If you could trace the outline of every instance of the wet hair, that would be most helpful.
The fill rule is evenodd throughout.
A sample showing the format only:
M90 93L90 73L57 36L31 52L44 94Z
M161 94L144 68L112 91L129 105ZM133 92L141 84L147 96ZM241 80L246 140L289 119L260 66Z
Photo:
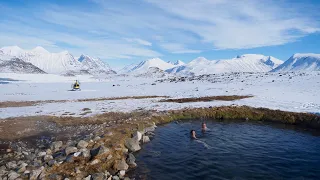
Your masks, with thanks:
M195 130L191 130L190 133L191 134L193 134L191 133L195 131Z

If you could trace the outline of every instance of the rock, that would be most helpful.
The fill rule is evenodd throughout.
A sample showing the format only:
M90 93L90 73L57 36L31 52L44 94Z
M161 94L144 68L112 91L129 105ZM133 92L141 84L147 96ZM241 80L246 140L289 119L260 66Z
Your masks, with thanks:
M82 180L91 180L91 175L88 175L87 177Z
M39 152L38 155L38 157L42 157L46 155L46 152Z
M151 132L155 131L155 127L148 127L144 129L143 133Z
M50 167L54 165L55 163L56 165L56 160L50 160L48 163L48 164Z
M135 141L140 141L142 137L142 133L138 131L135 131L137 132L133 133L133 139L137 140Z
M99 163L101 161L98 159L96 159L92 161L91 160L90 165L94 165Z
M125 175L125 170L121 170L119 173L119 176L122 177Z
M81 172L80 168L79 167L75 167L75 173L80 174Z
M101 146L97 147L99 148L92 149L90 153L91 155L91 157L96 157L94 156L105 154L109 152L110 150L104 146L103 145Z
M107 160L110 160L113 156L110 154L109 154L107 158Z
M80 151L83 157L86 158L90 158L91 154L90 156L90 151L88 149L84 148L85 149L80 149Z
M13 169L17 168L17 166L16 161L13 161L6 163L6 167L9 169Z
M97 136L92 140L97 141L101 139L101 137L99 136Z
M48 179L57 180L61 180L64 178L60 175L56 174L50 174L48 177Z
M63 144L63 142L61 141L56 141L52 143L51 146L51 150L53 150L55 152L60 150Z
M46 152L47 155L52 155L52 150L51 149L47 149Z
M40 179L44 179L46 176L46 171L44 169L39 176L38 178Z
M1 166L0 169L0 177L6 174L7 173L6 168L5 166Z
M113 180L119 180L121 179L117 176L113 176L112 179Z
M65 150L66 155L70 155L69 154L77 152L78 149L75 147L67 147Z
M11 171L8 175L8 180L14 180L18 178L19 176L20 178L20 174L16 173L15 171Z
M77 152L72 155L75 157L76 157L80 156L81 152Z
M114 164L113 169L118 170L116 171L121 170L127 170L129 167L125 160L123 159L121 160L116 160Z
M127 139L125 143L126 148L128 148L131 152L135 152L140 150L141 148L139 144L139 143L140 142L133 138L129 138L131 139Z
M124 177L124 180L130 180L130 178L128 177Z
M72 163L74 162L74 156L71 154L67 156L65 160L65 162Z
M149 137L144 135L142 141L143 143L147 143L151 141L150 140Z
M83 140L80 140L77 145L77 148L82 149L82 148L86 148L87 147L89 143Z
M106 170L104 174L105 174L106 177L109 177L111 174Z
M43 165L42 167L39 168L31 171L30 178L30 180L37 180L37 179L41 173L44 169Z
M45 162L47 162L53 159L53 156L51 155L45 155L43 159L44 159Z
M104 146L100 146L99 150L98 155L104 154L109 152L110 150Z
M114 134L110 131L105 134L107 136L112 136Z
M126 161L126 162L130 165L134 163L135 163L135 161L136 159L132 153L129 153L127 158Z
M105 178L104 173L96 173L92 175L92 180L104 180Z
M17 170L18 173L24 173L26 170L26 166L29 164L23 163L22 163Z

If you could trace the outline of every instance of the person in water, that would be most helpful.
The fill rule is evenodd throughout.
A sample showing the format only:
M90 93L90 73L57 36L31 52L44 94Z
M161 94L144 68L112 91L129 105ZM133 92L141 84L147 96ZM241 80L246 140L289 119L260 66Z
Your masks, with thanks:
M191 138L193 139L197 139L195 130L191 130L190 135Z
M207 126L206 126L205 122L202 122L202 131L206 131L207 130Z

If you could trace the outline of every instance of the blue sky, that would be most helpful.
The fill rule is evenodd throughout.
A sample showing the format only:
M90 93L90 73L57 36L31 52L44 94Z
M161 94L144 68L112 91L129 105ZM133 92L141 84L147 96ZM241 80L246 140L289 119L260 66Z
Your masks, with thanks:
M85 54L95 57L99 57L115 68L155 57L168 61L182 60L186 62L202 55L208 59L223 59L235 57L236 55L250 53L269 55L285 60L295 53L320 53L320 1L316 0L216 0L101 0L70 0L66 1L58 0L0 0L0 47L15 45L25 49L31 49L37 46L41 46L52 52L57 52L67 50L75 56Z

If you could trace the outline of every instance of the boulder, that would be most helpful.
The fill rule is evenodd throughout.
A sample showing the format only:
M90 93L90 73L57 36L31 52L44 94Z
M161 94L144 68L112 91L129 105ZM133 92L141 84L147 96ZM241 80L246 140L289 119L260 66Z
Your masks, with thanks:
M16 173L15 171L11 171L8 175L8 180L14 180L18 178L19 176L20 178L20 174Z
M104 173L96 173L92 175L92 180L104 180L105 178Z
M128 148L131 152L135 152L140 150L141 148L139 144L139 140L138 142L137 140L133 138L130 138L126 140L125 144L126 148Z
M89 165L94 165L99 163L101 161L99 159L95 159L89 163L91 164Z
M70 154L66 157L65 162L72 163L74 162L74 156L71 154Z
M65 150L66 155L70 155L69 154L77 152L78 149L75 147L74 147L70 146L72 147L67 147Z
M90 156L90 150L89 150L85 148L84 149L80 149L81 155L85 158L90 158L91 154Z
M130 165L134 163L135 163L136 158L134 156L132 153L129 153L127 157L126 162Z
M90 153L91 155L91 157L96 157L94 156L105 154L109 152L110 152L110 150L104 146L103 145L101 146L97 147L99 148L92 149Z
M144 134L142 141L143 143L147 143L151 141L150 140L149 136L145 136Z
M82 180L91 180L91 175L89 175Z
M151 132L155 131L155 127L153 125L152 127L148 127L144 129L143 133Z
M114 164L113 169L117 171L122 170L127 170L129 167L125 160L123 159L121 160L116 160Z
M117 176L113 176L112 179L113 180L119 180L121 179Z
M63 144L63 142L61 141L56 141L52 143L51 146L51 150L53 150L55 152L60 150Z
M25 163L21 163L18 169L17 170L18 173L24 173L26 170L26 166L29 165Z
M39 176L44 169L44 167L43 166L39 168L31 171L30 178L28 179L33 180L37 180Z
M86 148L87 147L89 143L83 140L80 140L77 145L77 148L82 149L82 148Z
M121 170L119 173L119 176L122 177L125 175L125 170Z
M11 161L7 163L6 162L6 167L9 169L13 169L17 168L17 166L16 161Z
M138 131L135 131L137 132L133 133L133 139L137 140L135 141L140 141L142 137L142 133Z
M39 152L38 155L38 157L42 157L46 155L46 152Z
M54 165L55 163L56 165L56 161L54 160L50 160L48 163L48 164L50 167Z
M45 155L43 158L45 162L47 162L53 159L53 156L51 155Z

